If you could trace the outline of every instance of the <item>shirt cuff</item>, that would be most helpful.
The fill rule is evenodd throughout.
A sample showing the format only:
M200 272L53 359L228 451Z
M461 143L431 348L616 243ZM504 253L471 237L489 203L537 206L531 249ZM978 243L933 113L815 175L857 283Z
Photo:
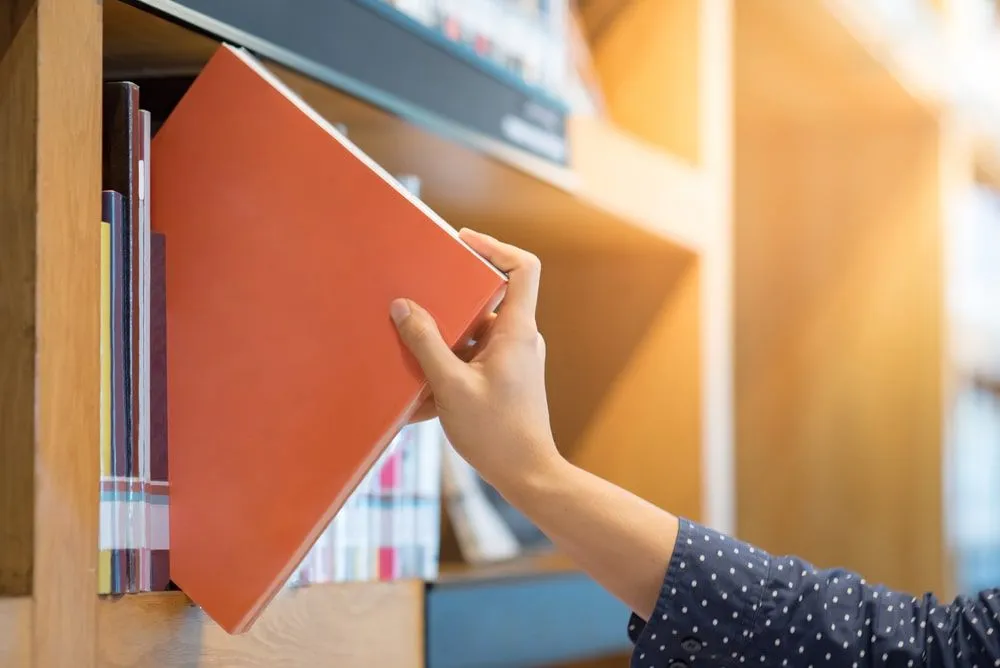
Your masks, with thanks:
M635 645L631 665L635 668L692 668L740 663L746 646L753 637L753 625L760 606L771 560L770 555L750 545L682 518L673 554L652 617L646 622L633 613L629 622L629 637Z

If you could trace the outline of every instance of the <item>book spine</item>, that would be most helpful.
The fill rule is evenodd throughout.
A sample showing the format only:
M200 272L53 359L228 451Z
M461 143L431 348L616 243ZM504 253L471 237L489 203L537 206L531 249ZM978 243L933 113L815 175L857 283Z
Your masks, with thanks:
M442 448L443 433L437 419L421 423L422 437L421 439L417 497L415 501L418 550L421 556L420 569L421 577L426 580L435 580L438 573L438 560L440 537L440 515Z
M391 581L399 578L399 556L400 522L399 492L401 488L402 457L409 440L410 432L404 428L394 441L380 471L380 493L376 500L379 520L378 579L382 581Z
M420 570L417 564L416 519L417 488L416 481L416 466L420 449L421 431L418 424L408 427L409 435L401 451L401 480L397 503L398 508L397 527L399 556L400 562L398 578L420 578Z
M151 115L147 110L139 110L139 160L137 193L139 201L139 255L137 264L139 295L138 307L139 329L139 348L138 352L139 372L139 428L138 473L139 494L137 502L138 564L138 590L149 592L151 585L150 540L149 528L150 524L149 490L151 481L149 469L150 449L150 365L149 354L150 316L149 309L150 287L150 249L149 162Z
M124 202L121 193L105 190L102 194L102 217L109 221L111 237L110 280L111 397L111 438L110 479L102 483L101 496L102 502L106 503L110 541L111 579L111 593L123 593L128 575L125 571L125 551L127 547L124 534L125 507L126 497L124 493L128 434L128 400L126 358L127 339L125 313L125 268Z
M150 324L149 348L150 430L149 473L150 481L149 508L150 588L154 591L165 591L169 585L169 506L167 393L166 240L163 234L150 233L150 295L149 302Z
M109 504L104 498L103 492L105 485L112 481L111 460L111 438L112 432L111 399L111 293L111 224L106 220L101 222L100 247L100 362L101 369L100 386L100 477L101 495L99 505L98 594L111 594L111 550L113 546L113 538L111 534L111 514Z

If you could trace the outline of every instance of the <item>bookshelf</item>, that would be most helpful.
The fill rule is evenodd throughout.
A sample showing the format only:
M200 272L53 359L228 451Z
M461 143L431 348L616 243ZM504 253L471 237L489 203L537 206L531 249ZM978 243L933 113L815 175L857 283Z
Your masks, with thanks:
M814 3L783 2L737 7L735 14L735 206L734 215L736 446L738 533L774 551L798 553L826 566L846 566L863 572L868 579L913 592L933 591L946 598L955 591L948 539L949 428L956 388L969 379L970 365L956 354L971 348L949 320L944 294L950 277L945 254L958 200L975 178L987 179L998 153L975 116L996 93L986 79L974 93L951 84L965 66L951 30L957 2L934 3L925 30L894 31L870 4L843 0ZM782 485L766 484L780 474Z
M331 120L348 124L353 141L393 173L419 173L426 201L454 224L476 227L526 247L542 256L546 275L538 319L548 342L553 422L561 446L572 460L674 510L725 528L731 514L728 478L729 416L729 0L685 0L665 14L656 3L627 3L618 19L598 30L597 3L586 3L585 18L602 80L624 82L609 95L610 120L567 116L568 164L553 163L348 75L314 54L293 51L275 40L190 9L205 3L164 0L26 0L0 20L0 212L14 221L0 235L0 302L5 310L0 337L5 372L0 378L0 527L0 663L7 665L169 665L194 661L267 665L283 661L313 665L435 665L448 656L476 656L475 633L456 636L437 654L431 644L489 595L520 625L494 631L516 646L525 633L551 623L537 606L539 592L559 592L592 608L564 610L544 660L555 663L626 651L623 608L558 557L549 566L524 562L503 575L446 564L441 582L312 587L280 596L248 636L225 637L178 592L99 599L95 594L98 402L97 251L100 179L100 96L102 79L130 77L167 109L179 83L195 74L219 39L255 50L280 77ZM591 643L581 642L572 623L594 612L607 621ZM630 39L644 55L639 68L624 67ZM394 629L393 643L378 641L388 622ZM640 104L643 88L656 104ZM249 5L229 2L225 12Z

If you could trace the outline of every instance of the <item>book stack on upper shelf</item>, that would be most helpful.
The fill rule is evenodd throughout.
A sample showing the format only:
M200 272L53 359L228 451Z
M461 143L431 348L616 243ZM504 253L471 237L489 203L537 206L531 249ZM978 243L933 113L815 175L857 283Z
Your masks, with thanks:
M102 253L103 428L101 542L104 593L147 591L176 584L228 632L244 632L283 585L314 582L430 578L436 575L443 434L436 420L405 426L424 396L426 383L389 319L389 303L400 295L419 301L435 315L443 336L453 347L465 343L503 296L505 276L464 244L455 231L420 200L417 177L389 175L247 53L224 45L218 50L152 137L149 114L140 113L137 85L109 82L106 109L106 223Z
M568 104L577 112L596 113L602 109L601 95L590 66L586 43L581 31L574 3L567 0L357 0L361 2L390 7L473 58L497 68L527 85L536 87Z

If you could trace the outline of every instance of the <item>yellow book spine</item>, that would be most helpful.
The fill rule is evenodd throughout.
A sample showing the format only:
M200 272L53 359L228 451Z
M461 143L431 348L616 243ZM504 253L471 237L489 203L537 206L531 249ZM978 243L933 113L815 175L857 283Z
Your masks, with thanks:
M101 243L100 258L101 289L100 296L100 362L101 368L100 391L100 473L102 481L111 478L111 359L112 355L111 346L111 225L107 222L102 222L100 238ZM110 513L101 512L102 520L99 539L98 583L99 593L111 593L111 550L107 548L106 537L110 537L110 527L104 526ZM103 501L104 493L102 489L100 504L102 508L106 505Z

